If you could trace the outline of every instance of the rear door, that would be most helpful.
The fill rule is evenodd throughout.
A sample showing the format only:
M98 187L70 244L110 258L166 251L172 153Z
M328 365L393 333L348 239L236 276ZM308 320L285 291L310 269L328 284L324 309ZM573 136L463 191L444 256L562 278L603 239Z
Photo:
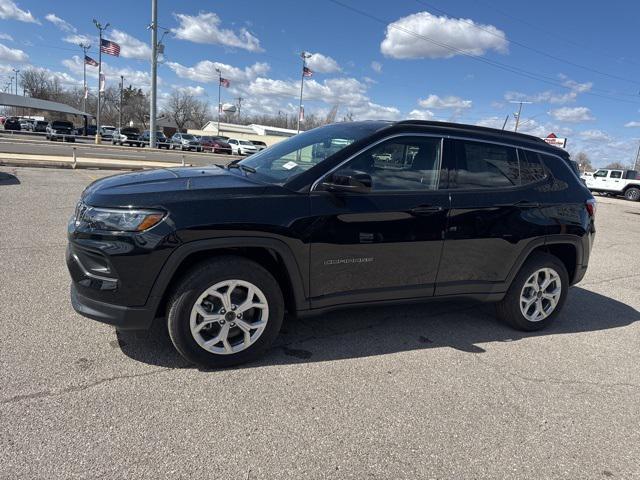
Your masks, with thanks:
M440 190L442 138L407 134L386 140L359 154L336 170L338 174L343 170L365 172L372 177L372 190L368 193L333 193L315 190L311 194L311 239L310 262L312 308L343 303L432 296L441 252L449 205L449 193Z
M540 211L539 199L542 193L538 189L540 182L544 182L546 174L537 154L522 153L520 163L517 149L511 146L467 140L447 140L444 148L454 154L456 167L450 176L451 207L437 282L436 295L493 293L501 288L516 260L526 245L535 238L543 238L547 228Z
M618 192L622 191L626 182L623 179L624 170L610 170L609 175L606 180L607 189L611 191L618 191Z

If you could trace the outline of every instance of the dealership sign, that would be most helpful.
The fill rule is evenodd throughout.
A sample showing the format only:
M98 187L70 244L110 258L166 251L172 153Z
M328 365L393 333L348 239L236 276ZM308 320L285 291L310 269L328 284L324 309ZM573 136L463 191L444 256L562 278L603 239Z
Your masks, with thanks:
M567 138L558 138L554 133L550 133L546 138L543 138L544 141L551 145L562 148L565 148L567 142Z

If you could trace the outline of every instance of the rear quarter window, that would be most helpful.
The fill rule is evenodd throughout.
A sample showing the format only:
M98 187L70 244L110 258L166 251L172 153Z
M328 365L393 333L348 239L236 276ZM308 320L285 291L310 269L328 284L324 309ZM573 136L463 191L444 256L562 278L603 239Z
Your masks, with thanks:
M513 187L520 185L520 177L517 153L514 147L471 141L456 141L456 169L451 187L459 189L484 189Z
M547 176L542 159L542 155L540 153L526 150L519 150L520 172L521 184L524 185L536 182L543 179Z

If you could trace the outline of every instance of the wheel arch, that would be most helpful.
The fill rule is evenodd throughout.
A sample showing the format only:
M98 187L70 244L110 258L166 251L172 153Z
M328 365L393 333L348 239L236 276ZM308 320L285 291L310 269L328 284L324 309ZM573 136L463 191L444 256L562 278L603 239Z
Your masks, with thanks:
M193 266L200 262L213 257L225 255L235 255L252 260L266 268L277 280L282 290L287 310L291 312L308 309L308 303L305 292L306 288L296 259L290 248L282 241L274 239L254 237L228 237L219 239L201 240L187 243L175 250L167 260L154 284L147 303L154 309L157 317L161 317L165 314L168 295L183 275Z

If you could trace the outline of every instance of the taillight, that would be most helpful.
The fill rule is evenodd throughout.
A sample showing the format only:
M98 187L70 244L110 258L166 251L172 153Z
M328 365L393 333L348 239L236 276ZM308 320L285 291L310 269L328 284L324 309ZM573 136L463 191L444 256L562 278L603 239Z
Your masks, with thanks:
M596 200L593 198L587 200L585 205L588 213L590 217L594 217L596 212Z

